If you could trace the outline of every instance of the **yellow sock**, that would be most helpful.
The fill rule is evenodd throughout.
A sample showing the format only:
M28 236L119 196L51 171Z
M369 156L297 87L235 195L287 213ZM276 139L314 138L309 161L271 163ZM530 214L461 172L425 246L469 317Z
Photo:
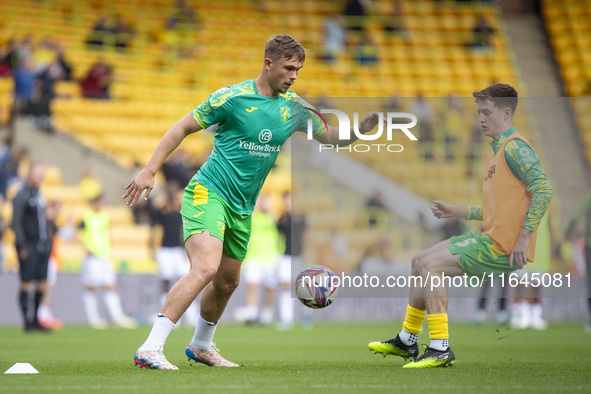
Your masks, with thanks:
M448 319L447 312L443 314L432 314L428 315L429 337L431 339L449 339L448 324Z
M411 307L413 306L408 305L403 326L403 330L409 333L414 334L419 334L421 331L423 322L425 318L426 314L426 310L421 310Z

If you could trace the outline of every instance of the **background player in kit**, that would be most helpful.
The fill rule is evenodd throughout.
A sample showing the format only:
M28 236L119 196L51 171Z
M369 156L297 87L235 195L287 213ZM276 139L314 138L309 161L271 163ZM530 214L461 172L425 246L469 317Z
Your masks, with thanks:
M161 283L161 294L159 308L163 305L169 290L175 282L189 271L190 265L184 247L182 225L182 218L180 212L182 198L181 189L176 180L171 180L166 183L165 201L159 206L151 210L151 222L152 226L151 241L152 248L156 245L155 234L156 236L155 226L160 226L162 231L161 240L159 244L159 248L155 251L154 256L158 267ZM183 315L183 319L187 325L193 326L197 324L198 312L196 305L192 304Z
M295 130L307 131L307 119L313 118L314 138L323 143L346 145L354 141L356 136L347 141L338 140L338 128L328 127L305 108L309 105L289 89L296 80L305 60L305 50L298 41L287 35L277 35L266 41L263 68L257 78L216 91L203 103L172 126L163 137L145 167L127 186L123 198L129 198L128 205L134 205L145 190L147 199L153 187L155 174L167 156L190 134L217 123L214 148L209 158L186 187L182 208L185 245L192 269L172 287L147 339L135 355L135 364L152 369L179 369L164 358L163 345L175 324L193 300L201 293L201 312L194 336L185 352L190 359L212 366L234 367L238 365L221 357L212 341L218 321L239 281L241 263L245 256L250 233L251 213L264 181L284 143ZM369 132L378 122L378 112L370 112L362 119L359 128L361 132Z
M423 278L437 276L459 276L465 273L469 276L496 275L520 269L529 261L534 261L536 231L553 195L553 190L534 151L511 124L518 100L517 93L513 87L505 84L497 84L473 93L477 103L480 124L484 134L494 140L490 144L493 150L489 156L484 175L483 206L455 206L435 200L431 209L437 218L459 217L476 220L483 220L483 232L478 231L446 240L414 256L412 260L412 274ZM408 306L402 331L392 340L369 343L370 350L386 355L397 355L409 360L416 359L403 368L421 368L454 365L455 356L448 343L447 288L441 286L430 290L431 281L422 287L411 287ZM418 357L417 339L427 313L430 343L424 354Z

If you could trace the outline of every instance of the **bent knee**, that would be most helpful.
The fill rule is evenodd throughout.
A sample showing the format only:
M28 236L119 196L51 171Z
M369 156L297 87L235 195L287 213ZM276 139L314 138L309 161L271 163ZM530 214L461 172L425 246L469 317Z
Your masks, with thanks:
M424 270L425 263L424 262L424 258L421 254L418 254L414 255L411 261L411 266L412 274L415 275L421 275Z
M429 274L433 274L436 272L433 268L437 266L437 261L433 258L429 256L425 256L415 255L412 260L412 274L419 276L425 276Z
M201 267L191 268L191 269L187 275L191 276L195 278L199 278L204 280L206 284L207 283L211 282L215 276L218 270L218 267L212 267Z
M239 276L236 278L227 278L220 280L214 280L213 283L216 292L226 294L231 294L235 291L238 286L240 282L240 278Z

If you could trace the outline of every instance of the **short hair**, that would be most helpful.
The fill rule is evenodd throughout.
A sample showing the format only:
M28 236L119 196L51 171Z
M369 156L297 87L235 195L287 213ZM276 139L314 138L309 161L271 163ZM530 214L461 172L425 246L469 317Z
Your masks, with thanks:
M305 50L301 44L295 39L289 35L285 34L279 34L270 38L265 44L264 57L273 60L277 60L283 57L288 60L295 57L303 63L305 60Z
M518 94L515 88L507 84L494 84L482 90L473 92L472 95L476 98L476 102L487 99L492 101L496 107L501 109L509 107L514 115L518 102Z

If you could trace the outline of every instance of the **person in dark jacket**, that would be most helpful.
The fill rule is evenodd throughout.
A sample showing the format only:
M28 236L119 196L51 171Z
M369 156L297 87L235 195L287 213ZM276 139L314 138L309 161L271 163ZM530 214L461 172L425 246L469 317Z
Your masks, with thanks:
M52 247L49 237L47 223L45 215L46 201L40 193L39 188L43 180L45 170L43 165L39 163L32 163L25 184L13 200L13 216L12 227L16 236L16 248L18 256L20 271L20 281L19 304L23 315L25 331L48 330L40 325L37 319L37 311L47 287L48 262ZM33 300L33 310L30 306L30 294L33 288L33 282L37 282Z

